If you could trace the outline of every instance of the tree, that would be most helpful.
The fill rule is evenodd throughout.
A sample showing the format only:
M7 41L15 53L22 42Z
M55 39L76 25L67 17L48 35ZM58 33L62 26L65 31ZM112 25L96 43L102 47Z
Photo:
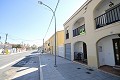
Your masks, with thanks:
M35 44L30 47L34 50L37 49L37 46Z
M16 52L18 48L22 48L22 45L18 44L14 44L13 43L12 48L16 48Z
M12 48L21 48L21 45L19 44L14 44L13 43Z

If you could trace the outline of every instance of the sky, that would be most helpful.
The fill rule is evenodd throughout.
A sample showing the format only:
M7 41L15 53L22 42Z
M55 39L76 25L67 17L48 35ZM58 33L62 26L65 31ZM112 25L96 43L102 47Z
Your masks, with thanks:
M53 14L48 8L42 5L38 4L38 0L0 0L0 34L1 38L0 40L3 44L5 41L5 35L8 34L7 41L7 42L11 43L15 43L19 44L23 43L32 45L35 44L38 46L41 46L43 43L43 38L45 38L45 40L49 39L54 33L54 19L53 19L50 27L48 31L48 33L47 30L48 28ZM58 7L56 11L57 31L63 30L64 29L63 25L72 15L78 8L88 0L60 0ZM41 0L43 3L49 6L54 10L56 6L58 0ZM47 32L47 34L45 33ZM46 37L45 35L46 34Z

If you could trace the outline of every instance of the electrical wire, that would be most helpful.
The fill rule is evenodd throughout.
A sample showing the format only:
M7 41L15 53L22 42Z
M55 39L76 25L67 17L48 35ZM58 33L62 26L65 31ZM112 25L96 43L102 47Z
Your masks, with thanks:
M54 16L53 15L50 21L50 24L49 25L46 33L44 37L44 40L46 36L50 27Z
M53 15L50 21L48 28L44 37L44 40L48 32L52 22L54 15ZM58 1L55 8L54 13L56 12L58 5L60 1L61 0L58 0Z

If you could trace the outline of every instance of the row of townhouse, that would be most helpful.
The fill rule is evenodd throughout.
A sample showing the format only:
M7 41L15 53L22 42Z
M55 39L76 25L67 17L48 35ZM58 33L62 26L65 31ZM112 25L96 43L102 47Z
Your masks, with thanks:
M112 66L119 65L120 67L120 0L87 0L64 24L64 31L58 31L57 34L57 45L56 47L57 51L57 55L64 57L67 59L72 60L72 61L75 60L82 62L84 64L89 65L89 66L98 68L105 65ZM54 54L54 48L55 50L54 43L54 35L53 35L45 42L44 46L45 46L44 50L49 53Z
M64 53L64 30L60 30L62 31L57 31L56 34L56 54L59 56L64 57L65 56ZM53 34L44 44L44 52L52 54L55 54L55 34Z
M65 36L64 34L65 46L65 58L69 59L70 60L80 60L81 62L86 64L92 67L96 67L97 68L104 65L113 66L119 65L120 67L120 0L88 0L69 18L64 24L64 30Z

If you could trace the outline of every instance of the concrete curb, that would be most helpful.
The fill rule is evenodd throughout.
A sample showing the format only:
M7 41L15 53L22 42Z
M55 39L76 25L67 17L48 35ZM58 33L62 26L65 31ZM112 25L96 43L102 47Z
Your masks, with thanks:
M41 58L42 54L40 54L39 57L39 80L43 80L43 74L41 64Z

